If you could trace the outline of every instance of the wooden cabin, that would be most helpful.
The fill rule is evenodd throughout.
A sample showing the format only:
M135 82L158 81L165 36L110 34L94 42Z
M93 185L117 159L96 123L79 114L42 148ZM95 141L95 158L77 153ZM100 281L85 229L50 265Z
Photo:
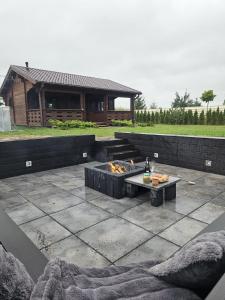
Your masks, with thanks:
M26 63L26 67L11 65L1 87L0 94L3 97L5 104L11 107L11 116L12 122L16 125L39 126L48 126L48 119L66 120L75 119L94 122L109 125L113 119L120 120L134 120L134 100L135 96L141 94L141 92L110 80L98 78L44 70L32 68ZM115 98L120 97L130 98L130 110L126 111L119 111L115 110Z

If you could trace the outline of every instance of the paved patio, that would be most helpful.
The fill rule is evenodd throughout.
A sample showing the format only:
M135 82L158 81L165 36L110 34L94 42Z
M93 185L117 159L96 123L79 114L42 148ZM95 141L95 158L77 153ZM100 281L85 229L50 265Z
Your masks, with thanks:
M225 176L216 175L167 165L157 164L157 171L179 176L183 179L177 184L177 199L169 202L163 207L152 207L148 200L148 194L144 194L137 198L114 199L90 189L84 187L84 168L86 164L78 165L0 180L0 205L47 257L59 256L82 266L105 266L113 263L117 265L151 259L164 259L170 256L200 231L225 211ZM196 185L189 185L188 180L195 181Z

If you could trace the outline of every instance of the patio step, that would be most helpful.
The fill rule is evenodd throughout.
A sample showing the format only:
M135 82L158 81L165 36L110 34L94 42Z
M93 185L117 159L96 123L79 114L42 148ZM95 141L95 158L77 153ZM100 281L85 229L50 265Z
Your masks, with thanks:
M126 160L127 158L139 156L140 152L139 154L139 150L138 150L132 149L134 150L129 150L118 152L112 153L112 159L114 160L118 160L116 159L121 160L119 159Z
M127 143L126 140L122 139L115 139L117 138L113 139L101 140L95 142L97 146L106 147L117 145L125 144Z
M102 162L110 161L115 160L123 160L128 161L132 159L135 163L136 162L144 161L144 159L141 155L139 150L135 149L134 145L130 144L127 140L123 139L112 139L108 140L102 140L96 141L96 146L95 159Z
M108 125L104 122L95 122L98 127L108 127Z
M137 156L135 157L131 157L126 159L125 161L130 162L131 162L131 160L135 163L142 162L146 159L145 158L141 156Z
M121 152L129 150L134 150L134 146L130 144L119 144L117 145L109 146L105 147L106 149L109 154L117 152Z

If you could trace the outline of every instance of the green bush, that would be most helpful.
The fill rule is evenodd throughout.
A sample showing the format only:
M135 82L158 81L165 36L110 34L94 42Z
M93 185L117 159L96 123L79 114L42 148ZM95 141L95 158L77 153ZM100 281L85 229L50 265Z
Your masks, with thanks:
M151 122L145 122L147 123L140 122L142 123L136 123L137 126L144 127L152 127L155 125Z
M190 109L185 111L183 108L169 109L165 111L160 110L155 112L145 111L136 112L136 121L139 126L150 126L142 124L160 124L183 125L203 125L207 124L212 125L225 125L225 110L220 110L218 109L213 111L210 109L206 112L203 110L198 113L198 110L192 110Z
M199 116L199 123L200 125L204 125L205 123L205 115L204 110L202 110Z
M63 121L50 119L48 122L51 127L56 128L64 129L77 128L91 128L97 127L96 123L92 122L83 121L77 120L71 120Z
M198 124L198 113L196 109L193 116L193 124L196 125Z
M133 126L132 121L130 120L113 120L111 121L112 125L113 126L126 127L130 127Z

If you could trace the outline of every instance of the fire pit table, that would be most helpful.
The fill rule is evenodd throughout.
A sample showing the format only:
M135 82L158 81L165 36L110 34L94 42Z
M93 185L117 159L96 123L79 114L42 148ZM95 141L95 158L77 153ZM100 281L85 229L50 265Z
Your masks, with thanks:
M131 176L133 176L144 172L144 168L133 164L128 162L116 160L111 162L105 163L100 163L94 166L89 166L85 167L85 186L86 186L100 192L112 197L119 199L126 196L126 186L125 179Z
M150 197L151 205L156 207L162 205L165 201L170 200L176 198L176 183L180 181L181 179L177 177L169 176L169 180L156 186L153 186L152 183L144 183L143 180L143 174L139 174L139 175L134 176L124 179L127 184L126 189L127 187L127 196L131 197L135 197L137 195L139 186L140 187L145 188L150 190Z

